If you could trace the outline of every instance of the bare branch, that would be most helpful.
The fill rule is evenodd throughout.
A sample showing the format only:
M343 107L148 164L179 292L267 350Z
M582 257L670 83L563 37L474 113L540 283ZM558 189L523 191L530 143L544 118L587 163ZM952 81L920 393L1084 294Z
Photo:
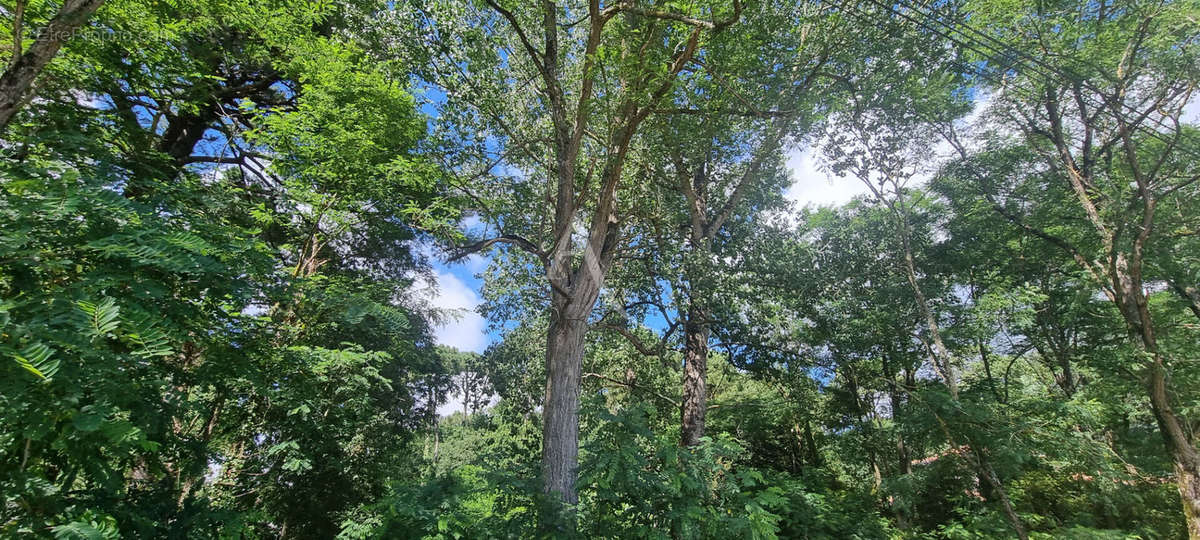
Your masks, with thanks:
M245 163L245 156L228 157L226 156L209 156L193 155L184 159L184 163L203 163L226 164L237 164L241 165Z
M794 110L765 110L743 109L700 109L678 108L668 108L664 109L655 109L653 113L668 115L687 115L710 116L733 116L768 119L773 118L793 116L798 112Z
M633 383L619 380L596 373L589 372L583 374L583 378L595 378L610 382L634 390L643 389L648 391L655 396L676 407L680 405L677 401L670 397L663 394L657 390Z
M500 236L480 241L466 246L458 247L455 252L446 262L456 262L470 255L487 249L497 243L504 243L514 245L529 253L534 255L540 259L544 264L547 260L547 256L545 252L532 242L518 235L510 234L504 234Z
M631 3L625 3L620 5L619 9L623 12L630 13L646 17L674 21L695 27L713 30L717 26L712 22L693 18L679 13L636 6Z
M637 6L632 1L626 1L613 6L616 10L646 17L678 22L701 29L701 28L718 32L736 22L741 17L742 5L739 0L733 0L734 11L729 18L719 21L709 21L698 19L679 13Z

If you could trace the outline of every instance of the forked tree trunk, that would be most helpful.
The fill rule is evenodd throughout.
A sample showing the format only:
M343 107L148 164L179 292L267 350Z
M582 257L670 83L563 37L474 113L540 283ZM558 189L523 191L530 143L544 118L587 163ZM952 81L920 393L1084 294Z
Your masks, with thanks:
M570 507L578 502L574 479L578 464L578 411L584 343L588 318L612 264L621 238L616 202L626 157L639 126L672 89L675 79L696 54L703 31L718 32L740 18L741 6L736 1L731 18L709 24L693 24L685 44L676 47L665 72L641 65L645 69L630 81L637 91L622 90L615 123L611 127L594 196L595 204L581 253L572 239L585 195L592 196L587 184L577 185L576 166L584 147L583 136L590 131L588 110L593 104L593 91L604 27L618 13L597 0L587 2L589 28L582 53L577 56L582 63L578 91L565 92L560 67L569 60L560 45L558 18L564 8L553 2L541 2L544 41L540 50L526 38L515 15L494 0L484 2L508 22L520 36L526 54L538 70L553 129L555 195L548 200L554 206L553 245L547 249L509 234L477 245L475 251L498 241L512 242L542 259L551 290L551 315L546 348L547 386L543 413L543 491ZM632 49L620 49L621 62L635 54ZM539 515L539 526L544 530L553 523ZM577 101L573 113L567 101ZM652 42L647 40L640 53Z
M28 50L13 59L9 67L0 78L0 130L3 130L29 97L29 93L34 81L67 40L81 27L102 4L104 0L66 0L58 12L40 31L37 38Z
M708 314L693 303L688 310L685 326L685 363L683 373L683 400L681 406L681 441L684 446L696 446L704 435L707 406L707 393L706 382L709 328L707 322Z

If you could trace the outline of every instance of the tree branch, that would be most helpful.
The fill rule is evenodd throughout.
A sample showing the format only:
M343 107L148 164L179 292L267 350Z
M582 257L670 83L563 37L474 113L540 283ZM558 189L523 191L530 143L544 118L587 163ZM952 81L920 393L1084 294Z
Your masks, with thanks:
M485 0L486 4L506 19L513 28L526 51L537 68L544 73L546 68L545 57L531 42L515 16L512 12L502 7L494 0Z
M720 109L676 108L666 108L664 109L655 109L651 111L658 114L673 115L727 116L734 116L767 119L792 116L796 114L796 110L734 109L725 108Z
M610 382L633 390L642 389L648 390L652 394L657 397L676 407L680 405L677 401L670 397L663 394L657 390L646 387L646 386L619 380L596 373L589 372L583 374L583 378L595 378Z
M529 253L534 255L540 259L544 264L547 260L547 256L545 252L532 242L518 235L510 234L504 234L500 236L480 241L466 246L462 246L455 249L455 253L446 262L456 262L470 255L484 250L498 243L504 243L514 245Z

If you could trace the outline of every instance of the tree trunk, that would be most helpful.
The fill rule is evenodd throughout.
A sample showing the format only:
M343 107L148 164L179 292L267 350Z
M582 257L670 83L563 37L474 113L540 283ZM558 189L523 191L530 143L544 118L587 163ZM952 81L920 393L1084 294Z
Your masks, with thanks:
M1185 421L1178 416L1171 405L1166 380L1166 368L1163 356L1157 345L1157 335L1144 290L1142 275L1142 258L1139 243L1135 243L1133 253L1118 253L1109 266L1116 303L1135 342L1139 345L1147 363L1148 378L1148 391L1151 408L1159 424L1166 448L1174 461L1177 488L1179 492L1190 539L1200 540L1200 454L1184 427Z
M1167 282L1182 300L1184 300L1188 307L1198 319L1200 317L1200 291L1194 286L1182 284L1179 280L1172 279Z
M1068 398L1072 398L1076 390L1076 379L1071 366L1071 360L1067 351L1059 350L1054 353L1059 358L1059 364L1062 371L1061 379L1058 384Z
M902 217L903 222L901 242L904 250L903 257L905 275L911 287L918 307L926 324L933 345L934 355L934 367L946 385L951 397L957 401L958 395L957 378L949 351L942 339L940 331L940 326L919 283L916 272L914 259L909 241L910 233L906 217Z
M1174 461L1177 488L1180 496L1190 540L1200 540L1200 457L1195 446L1188 440L1180 421L1168 404L1164 378L1160 369L1151 375L1150 387L1151 403L1167 446Z
M910 242L911 230L906 213L902 213L900 230L903 252L903 260L907 278L934 345L934 365L947 387L953 401L957 403L959 398L955 369L948 349L943 342L937 318L929 304L919 283ZM977 472L983 476L1000 500L1005 516L1020 540L1028 540L1028 535L1025 526L1013 506L1005 488L987 458L978 446L968 438L968 444L973 454ZM947 427L943 424L948 440L953 444L953 439Z
M1123 292L1127 293L1122 304L1127 315L1137 315L1135 320L1127 320L1131 329L1140 340L1142 352L1150 357L1148 384L1148 392L1152 410L1159 424L1166 448L1174 461L1177 488L1179 492L1190 539L1200 540L1200 454L1184 428L1184 422L1175 412L1170 403L1166 380L1166 369L1159 349L1145 298L1139 283L1137 287L1126 288ZM1127 282L1132 281L1122 277L1117 282Z
M978 450L973 444L970 451L975 454L979 470L982 476L1000 502L1005 515L1020 540L1028 540L1029 536L1020 517L1016 512L1006 491L990 462L983 453Z
M1200 540L1200 470L1193 464L1190 468L1177 457L1176 464L1177 481L1188 529L1188 535L1191 540Z
M896 436L896 442L898 466L897 471L899 475L906 475L911 473L911 461L908 449L904 440L903 434L900 428L902 412L902 388L906 390L905 381L896 382L897 377L901 376L900 369L894 369L890 358L891 354L891 346L888 354L883 355L884 374L891 382L889 390L889 399L893 426Z
M558 495L562 502L572 506L578 502L575 484L578 455L578 414L582 363L587 326L585 316L577 312L564 296L555 293L555 308L551 317L546 354L547 370L547 382L544 415L542 472L545 493Z
M29 92L35 79L60 49L102 4L104 0L66 0L60 10L41 30L30 48L14 60L0 78L0 130L4 129L12 118L29 97ZM15 56L20 51L14 51Z
M190 112L169 117L168 124L159 141L158 146L159 151L169 156L176 167L181 167L187 163L187 158L192 155L196 145L217 119L221 104L215 96L218 88L214 87L206 92L210 94L195 112ZM220 66L219 60L213 60L210 65L212 72L217 73Z
M896 441L898 464L898 474L905 475L911 474L911 460L908 449L901 431L899 428L900 421L899 416L901 405L900 398L897 391L894 388L890 393L890 399L892 410L892 415L893 421L896 426Z
M821 455L814 436L811 429L810 421L806 419L804 426L804 433L806 442L810 455L810 461L813 467L821 467L822 465Z
M693 303L689 307L685 324L685 363L683 373L683 400L681 406L681 443L688 447L697 445L704 434L707 405L706 380L709 330L707 322L708 314Z

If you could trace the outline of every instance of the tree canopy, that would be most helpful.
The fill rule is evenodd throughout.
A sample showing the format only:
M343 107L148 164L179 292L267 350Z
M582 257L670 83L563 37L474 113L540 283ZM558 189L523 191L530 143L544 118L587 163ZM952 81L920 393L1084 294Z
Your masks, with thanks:
M329 0L11 0L0 5L8 55L0 79L0 536L18 538L1131 538L1200 540L1200 29L1198 0L691 1ZM478 296L486 349L443 331L466 314L435 291L449 280ZM797 188L825 181L847 195L832 203L808 201Z

